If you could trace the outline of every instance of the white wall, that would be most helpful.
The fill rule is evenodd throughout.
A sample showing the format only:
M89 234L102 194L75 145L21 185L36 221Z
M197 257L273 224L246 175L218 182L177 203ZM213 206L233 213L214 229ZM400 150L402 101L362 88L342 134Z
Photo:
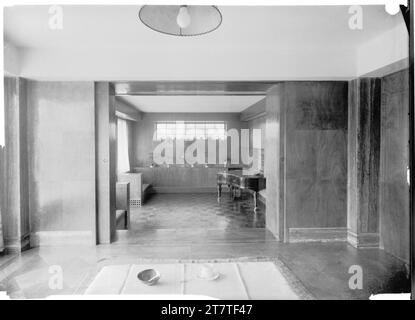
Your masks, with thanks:
M408 58L408 34L405 24L402 23L355 48L339 46L331 47L305 47L300 44L289 49L276 46L253 47L248 50L232 46L224 47L182 46L174 49L154 46L146 46L141 49L127 50L119 50L115 48L96 48L87 50L21 49L19 53L13 46L5 57L7 68L11 72L19 72L22 77L40 80L84 80L88 81L135 80L289 80L349 80Z
M334 80L351 79L401 59L407 55L407 31L401 14L391 16L386 13L383 6L364 6L363 30L352 30L349 26L350 15L347 6L299 7L284 7L238 6L221 8L225 20L217 31L201 37L173 37L151 31L138 21L138 6L65 6L64 29L51 31L44 22L48 20L48 12L40 5L5 8L5 37L21 48L20 70L13 60L9 61L10 69L19 70L24 77L42 80L95 80L99 81L118 80ZM10 54L11 59L18 55Z
M393 64L408 58L408 33L403 20L394 27L356 47L339 44L335 46L307 46L301 43L288 47L281 45L275 40L264 46L255 45L249 46L224 45L218 46L196 45L192 46L188 43L172 47L168 46L146 45L128 48L108 47L104 48L64 49L41 48L37 49L19 49L9 44L5 49L5 67L7 71L28 78L42 80L160 80L346 80L355 78L391 64Z
M378 69L408 58L409 50L409 36L404 22L402 20L402 23L372 39L359 47L357 51L357 75L359 76L364 75Z
M20 73L20 50L15 47L15 46L8 42L4 42L4 70L6 74L13 75L19 75Z
M22 52L21 76L28 78L46 80L314 80L346 79L353 77L356 73L355 49L338 46L330 48L312 47L304 47L300 45L289 49L275 46L252 47L248 50L232 46L200 47L190 46L181 46L174 49L167 47L146 46L139 50L120 50L116 48L99 49L79 51L38 49L27 49Z

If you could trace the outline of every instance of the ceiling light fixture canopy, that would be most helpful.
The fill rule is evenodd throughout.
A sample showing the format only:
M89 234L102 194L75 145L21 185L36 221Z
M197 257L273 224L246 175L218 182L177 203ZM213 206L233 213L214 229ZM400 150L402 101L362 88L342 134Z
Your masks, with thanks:
M184 5L180 6L168 5L145 5L140 8L139 17L143 24L155 31L166 34L177 36L194 36L209 33L217 29L222 24L222 14L216 6L190 6Z

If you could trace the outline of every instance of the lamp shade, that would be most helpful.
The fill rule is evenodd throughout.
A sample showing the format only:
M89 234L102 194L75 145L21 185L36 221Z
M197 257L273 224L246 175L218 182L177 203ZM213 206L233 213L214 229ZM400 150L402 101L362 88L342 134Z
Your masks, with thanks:
M155 31L169 35L180 36L193 36L202 35L216 30L222 24L222 14L216 6L197 6L151 5L143 5L139 12L139 17L143 24Z

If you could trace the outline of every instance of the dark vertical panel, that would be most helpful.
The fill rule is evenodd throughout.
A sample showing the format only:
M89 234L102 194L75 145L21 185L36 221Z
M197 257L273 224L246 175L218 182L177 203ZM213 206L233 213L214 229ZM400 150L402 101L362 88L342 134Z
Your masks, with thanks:
M402 259L407 262L409 262L409 188L407 181L407 170L409 163L409 129L407 123L407 117L409 109L408 100L409 89L408 84L408 70L404 70L387 76L382 79L381 129L380 180L380 199L379 204L381 222L380 226L381 242L381 246L388 252Z
M267 179L267 214L266 219L267 227L282 240L288 241L288 232L292 228L299 228L306 232L312 228L344 228L346 224L347 209L346 205L347 189L347 98L348 86L347 82L287 82L276 85L268 94L266 114L265 175Z
M6 207L3 224L4 237L6 248L11 248L20 251L20 181L19 176L20 172L19 141L19 114L17 88L17 79L12 77L7 77L4 79L5 95L5 118L6 130L5 135L6 147L5 151L6 157L6 172L5 176L6 182L6 193L5 197L6 203Z
M116 174L116 135L117 129L116 124L114 95L108 82L97 82L95 85L95 129L96 157L96 194L98 243L110 243L115 233L115 226Z
M24 80L16 77L6 77L4 82L5 96L5 119L6 129L5 133L6 143L5 154L6 168L5 179L6 183L5 204L3 227L5 243L7 248L11 250L20 251L29 246L29 220L27 178L28 167L27 142L26 93Z
M361 78L353 80L349 84L348 155L348 238L350 243L357 247L366 246L378 246L379 242L379 163L380 141L380 119L381 109L380 105L381 93L380 79L374 78Z
M20 108L19 126L20 128L20 189L20 200L21 214L20 231L23 238L28 238L30 234L29 200L29 179L28 140L28 131L27 88L27 80L20 78L18 81L18 93Z
M409 21L409 82L408 80L409 88L409 100L408 98L409 106L409 155L410 177L410 266L411 288L411 299L415 301L415 191L414 187L415 177L415 150L414 146L415 140L415 136L414 127L415 129L414 100L415 83L414 76L414 52L415 48L414 43L414 8L413 1L408 1Z
M115 99L114 90L111 84L109 90L109 104L108 108L109 114L109 154L110 182L109 187L110 209L110 241L114 240L116 229L116 193L117 171L117 119L115 113L116 108L115 103Z
M361 225L357 232L370 233L377 233L379 221L378 214L378 190L380 135L380 79L371 78L369 79L360 79L360 96L358 110L358 127L357 156L356 160L359 166L358 175L358 180L359 204L361 207L359 218Z
M287 118L285 131L286 143L286 212L288 228L311 228L346 227L346 202L347 160L346 156L347 144L347 82L288 82L286 86L285 95Z
M358 145L357 141L358 137L357 132L357 115L359 99L359 95L358 94L360 86L358 79L356 79L349 82L348 111L348 149L347 156L348 154L347 169L348 174L347 195L347 226L349 230L357 231L357 227L359 211L359 207L358 205L359 199L357 189L357 149Z

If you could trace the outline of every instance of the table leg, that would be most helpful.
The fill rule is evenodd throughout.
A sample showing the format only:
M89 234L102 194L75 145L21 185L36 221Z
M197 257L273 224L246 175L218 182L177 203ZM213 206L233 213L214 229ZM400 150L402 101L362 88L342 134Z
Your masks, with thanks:
M217 185L218 199L219 200L220 200L222 192L222 186L223 185L219 184Z
M257 200L258 202L257 196L257 192L254 192L253 198L254 200L254 211L256 212L258 208L257 205Z

